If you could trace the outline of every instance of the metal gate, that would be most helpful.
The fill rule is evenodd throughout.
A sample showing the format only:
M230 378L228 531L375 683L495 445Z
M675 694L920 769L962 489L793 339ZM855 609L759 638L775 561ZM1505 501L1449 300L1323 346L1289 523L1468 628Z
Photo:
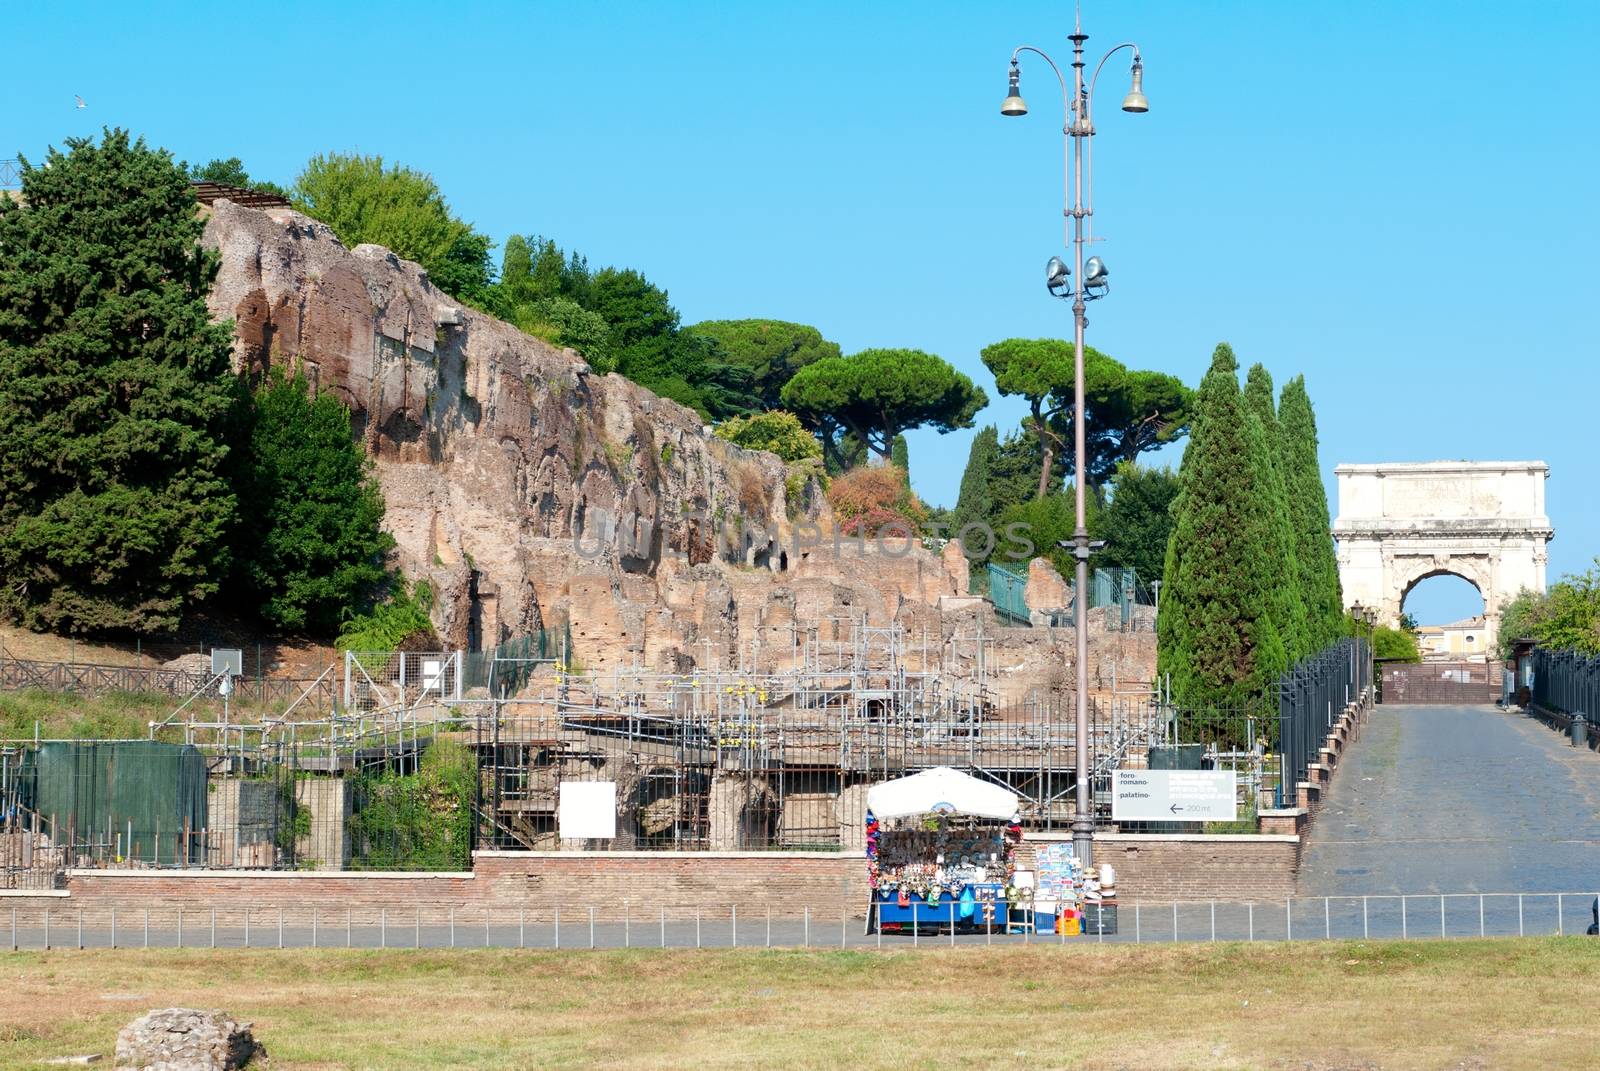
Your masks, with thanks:
M1388 664L1383 666L1380 701L1386 704L1479 704L1496 702L1501 696L1500 666L1477 662L1426 662L1417 664Z

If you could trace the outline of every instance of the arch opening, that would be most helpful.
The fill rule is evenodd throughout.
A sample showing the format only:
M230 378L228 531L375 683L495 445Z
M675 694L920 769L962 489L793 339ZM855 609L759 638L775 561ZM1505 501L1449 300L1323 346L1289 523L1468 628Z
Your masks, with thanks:
M1486 618L1487 605L1480 587L1471 577L1449 569L1435 569L1410 580L1401 592L1402 621L1414 628L1420 652L1425 661L1444 661L1481 660L1492 652L1492 625Z

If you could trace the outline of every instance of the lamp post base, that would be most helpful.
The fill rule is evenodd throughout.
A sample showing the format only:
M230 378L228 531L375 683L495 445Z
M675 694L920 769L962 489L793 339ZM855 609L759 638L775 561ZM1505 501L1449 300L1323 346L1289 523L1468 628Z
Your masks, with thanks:
M1091 818L1083 817L1075 817L1072 826L1072 836L1074 855L1085 869L1093 864L1093 822Z

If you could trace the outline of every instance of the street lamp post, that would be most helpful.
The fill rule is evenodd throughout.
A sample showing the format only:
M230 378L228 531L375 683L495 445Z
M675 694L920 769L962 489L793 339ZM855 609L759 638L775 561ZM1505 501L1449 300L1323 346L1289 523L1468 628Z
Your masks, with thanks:
M1086 447L1084 362L1087 301L1103 297L1108 289L1108 272L1100 257L1091 257L1085 263L1084 246L1088 243L1092 210L1092 100L1099 73L1110 56L1124 49L1132 50L1131 86L1122 103L1122 110L1139 114L1149 110L1142 88L1143 59L1136 43L1120 43L1102 56L1086 84L1085 79L1084 41L1080 19L1069 37L1073 44L1073 85L1070 95L1061 69L1046 52L1027 44L1014 50L1010 64L1008 92L1000 110L1003 116L1022 116L1028 112L1020 93L1019 55L1026 51L1041 57L1056 74L1062 91L1064 111L1064 217L1070 221L1070 238L1064 225L1064 239L1073 245L1077 286L1072 285L1066 266L1054 256L1047 267L1047 289L1058 298L1071 297L1074 320L1074 392L1075 526L1071 542L1075 566L1074 616L1076 659L1075 759L1076 771L1075 813L1072 824L1074 852L1085 867L1092 863L1093 823L1090 779L1092 767L1088 729L1087 616L1088 562L1092 548L1086 526L1085 493L1085 459Z

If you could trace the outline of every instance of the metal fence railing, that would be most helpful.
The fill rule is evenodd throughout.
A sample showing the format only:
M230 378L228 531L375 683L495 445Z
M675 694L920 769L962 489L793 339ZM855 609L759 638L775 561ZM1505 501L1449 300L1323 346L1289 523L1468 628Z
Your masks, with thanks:
M1297 896L1276 900L1125 901L1094 912L1088 930L1072 936L1041 923L1052 917L1014 909L962 917L953 903L914 913L914 922L891 931L870 924L866 899L833 900L797 905L717 900L619 902L614 898L542 899L521 906L497 905L449 907L411 902L326 904L156 903L149 906L98 902L88 906L42 898L0 907L0 947L15 951L94 948L519 948L566 949L766 947L854 949L1048 944L1064 947L1094 943L1377 941L1578 936L1594 930L1595 892Z
M1297 784L1307 778L1310 765L1315 762L1329 732L1345 709L1370 691L1372 685L1371 650L1365 638L1346 638L1291 668L1278 683L1278 747L1283 761L1278 790L1278 806L1287 806Z
M1533 676L1532 697L1536 705L1565 714L1583 713L1590 723L1594 723L1600 713L1600 657L1587 656L1574 651L1535 648L1532 655Z
M1030 623L1030 614L1024 596L1027 581L1026 577L990 563L988 567L988 591L989 599L997 614L1004 619L1023 624Z

